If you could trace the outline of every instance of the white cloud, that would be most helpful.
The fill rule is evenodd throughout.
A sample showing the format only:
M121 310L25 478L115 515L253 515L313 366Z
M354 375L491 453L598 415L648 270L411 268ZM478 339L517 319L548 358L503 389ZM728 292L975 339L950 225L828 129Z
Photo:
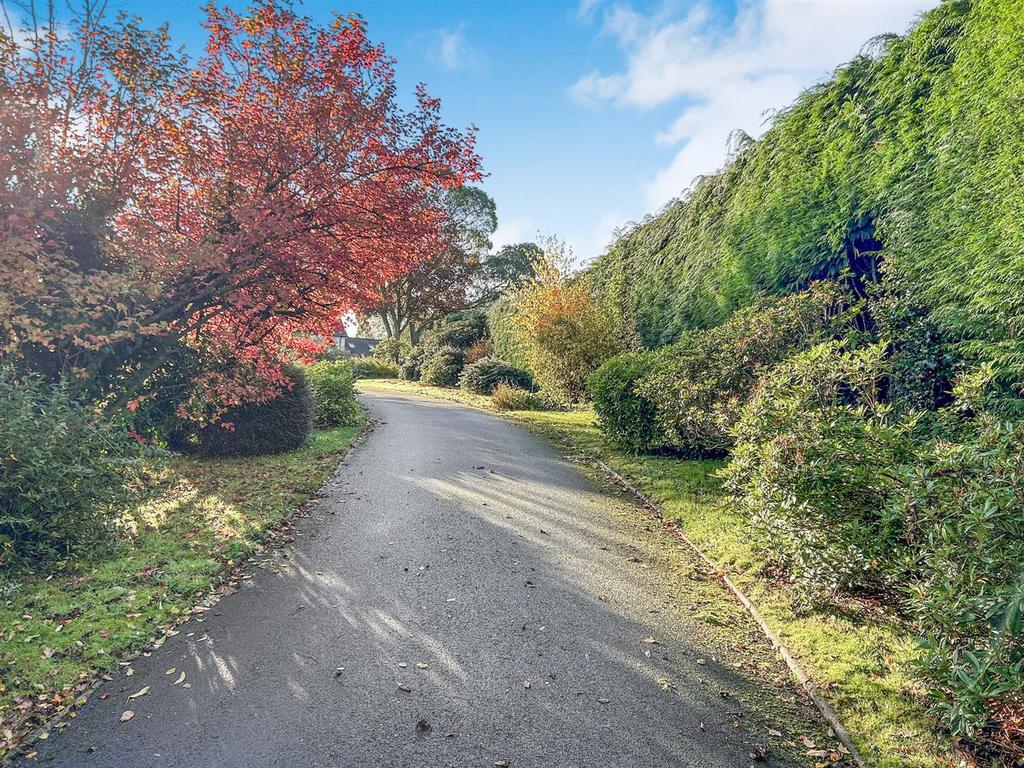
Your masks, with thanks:
M468 70L479 70L485 66L485 59L476 49L471 46L467 38L465 24L454 28L446 28L436 31L431 37L431 46L428 53L431 60L435 63L451 71Z
M835 67L853 58L868 40L882 33L904 32L919 12L936 4L937 0L741 0L738 12L731 19L702 1L681 13L670 4L645 15L624 4L606 9L602 15L601 34L614 40L626 59L622 71L607 73L596 71L583 76L569 89L572 98L589 106L608 102L620 108L649 109L679 102L682 111L675 120L655 137L659 144L679 148L672 162L652 179L644 190L648 208L655 209L687 188L696 176L717 170L724 162L729 134L739 128L756 137L765 131L765 113L789 105L803 89L826 78Z

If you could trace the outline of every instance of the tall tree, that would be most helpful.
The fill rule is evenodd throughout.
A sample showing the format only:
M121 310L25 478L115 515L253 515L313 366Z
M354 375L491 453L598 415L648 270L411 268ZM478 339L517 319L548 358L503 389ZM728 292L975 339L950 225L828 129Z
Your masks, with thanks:
M544 250L534 242L522 242L504 246L496 252L487 254L483 259L474 281L473 291L475 304L489 304L504 294L517 290L527 285L537 277L539 266L544 258Z
M431 244L444 242L447 213L435 204L443 192L480 177L472 134L447 128L439 118L440 103L419 86L411 112L397 107L392 60L368 39L359 17L340 17L322 28L275 0L261 0L245 15L210 4L206 9L209 39L204 57L192 65L171 51L166 29L151 33L126 16L109 25L87 13L70 34L55 24L20 47L8 36L1 42L4 149L0 150L0 219L10 223L0 233L0 294L9 305L0 320L4 353L55 375L72 374L88 381L110 407L137 404L173 388L179 412L201 418L243 400L265 398L286 384L279 363L290 351L307 351L315 336L326 336L342 312L361 308L375 286L413 268ZM186 357L199 373L183 383L180 366Z
M430 239L420 242L423 256L414 268L392 279L381 281L376 288L376 300L366 311L381 320L389 337L395 338L406 336L414 343L418 343L421 334L439 318L466 305L470 285L491 245L490 238L497 226L494 201L482 190L472 185L440 191L438 208L443 211L440 240Z

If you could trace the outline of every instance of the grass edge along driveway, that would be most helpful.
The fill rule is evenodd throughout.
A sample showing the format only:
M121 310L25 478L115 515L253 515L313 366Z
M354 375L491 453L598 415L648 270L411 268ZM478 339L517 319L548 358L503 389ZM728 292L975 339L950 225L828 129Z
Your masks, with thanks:
M909 673L917 645L909 629L868 606L851 602L838 610L807 605L792 587L773 578L750 540L744 518L721 489L715 473L723 462L625 454L609 446L598 430L593 411L525 411L497 412L488 398L454 389L425 386L410 381L361 379L357 385L365 390L414 392L496 412L553 441L589 467L587 459L599 458L660 505L664 518L673 521L745 591L839 715L869 763L877 768L934 768L958 763L950 738L938 731L921 702L922 692Z
M311 498L334 471L364 427L365 419L355 426L315 432L305 447L285 454L230 459L201 459L183 456L149 462L145 468L142 500L122 516L123 536L109 549L70 563L50 575L27 575L13 582L0 582L0 761L17 753L20 744L55 717L84 703L96 680L130 664L130 659L159 645L168 632L195 614L200 614L234 589L233 582L248 577L242 566L255 561L277 540L289 540L289 519Z

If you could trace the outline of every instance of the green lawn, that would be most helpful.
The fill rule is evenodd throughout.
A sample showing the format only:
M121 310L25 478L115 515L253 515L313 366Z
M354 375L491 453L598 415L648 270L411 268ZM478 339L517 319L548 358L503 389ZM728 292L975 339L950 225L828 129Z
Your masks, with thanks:
M936 731L919 701L921 693L908 672L916 647L908 629L861 604L850 604L839 610L808 606L790 586L771 577L751 540L743 517L722 491L715 473L722 463L646 456L634 457L612 449L602 437L591 411L511 412L503 415L561 444L582 461L601 459L660 505L664 515L677 521L683 531L747 593L829 700L871 764L880 768L943 766L954 758L950 740ZM491 410L489 399L450 389L423 387L407 381L359 381L361 389L417 392Z
M180 621L226 592L244 559L263 550L281 524L308 500L331 474L359 432L360 426L316 432L306 447L290 453L243 459L197 459L181 457L152 462L146 469L146 498L123 516L124 538L112 550L72 564L57 573L0 585L0 758L52 715L78 700L96 680L151 644Z

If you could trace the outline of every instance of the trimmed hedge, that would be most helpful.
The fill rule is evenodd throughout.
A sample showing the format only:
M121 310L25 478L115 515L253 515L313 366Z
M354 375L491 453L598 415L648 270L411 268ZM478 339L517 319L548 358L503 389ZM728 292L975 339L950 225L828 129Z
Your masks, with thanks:
M609 359L588 378L587 391L597 415L599 427L612 445L633 452L649 451L661 442L655 404L649 399L637 393L637 387L642 380L651 373L657 357L651 353L625 353Z
M529 389L532 385L532 378L528 373L494 357L486 357L478 361L467 365L463 370L459 380L460 388L481 395L490 395L499 384L503 383L507 385L523 389Z
M173 448L189 454L206 457L247 456L277 453L294 450L304 445L312 432L314 420L314 404L307 377L301 369L289 365L284 371L292 384L278 396L266 402L242 405L227 412L219 422L199 428L186 427L172 435L170 442Z

